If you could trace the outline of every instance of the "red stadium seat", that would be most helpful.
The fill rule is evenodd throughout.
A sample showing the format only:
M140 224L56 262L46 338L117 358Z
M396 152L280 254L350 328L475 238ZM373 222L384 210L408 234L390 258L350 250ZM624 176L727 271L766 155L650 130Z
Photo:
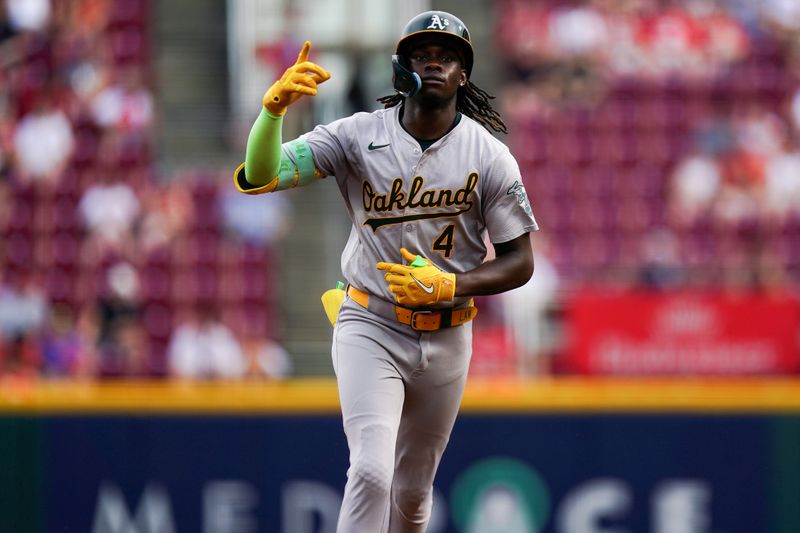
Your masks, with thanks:
M165 304L169 302L172 289L172 280L171 273L168 269L161 266L151 264L144 267L141 272L141 292L146 301L150 303L158 303Z
M146 331L153 340L168 341L171 335L173 327L173 313L170 307L162 302L149 302L143 307L142 321Z
M107 37L114 61L119 65L124 65L132 63L142 63L145 59L146 52L145 36L142 29L128 26L124 26L117 29L113 29L108 32Z
M108 27L131 26L143 29L147 24L146 16L147 12L144 0L116 0L111 2L108 17Z

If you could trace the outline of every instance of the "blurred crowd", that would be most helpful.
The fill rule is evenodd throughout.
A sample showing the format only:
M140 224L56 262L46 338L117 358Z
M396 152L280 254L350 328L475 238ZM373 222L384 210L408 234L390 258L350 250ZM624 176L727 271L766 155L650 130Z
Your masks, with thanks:
M0 0L0 289L0 376L98 377L281 378L291 373L291 360L276 339L277 320L268 272L274 261L273 245L288 212L280 198L261 203L232 191L228 170L187 170L165 177L157 172L153 154L157 118L150 71L149 3L144 0Z
M528 285L497 297L481 298L473 371L480 373L543 373L561 346L560 328L570 293L583 287L706 288L793 292L800 278L800 2L786 0L499 0L493 4L495 46L504 81L493 89L511 132L506 140L516 154L542 231L535 236L536 274ZM280 267L276 244L291 213L281 194L254 198L233 191L227 169L186 169L162 176L155 164L154 143L159 120L153 88L147 0L0 0L0 375L93 377L282 378L292 374L292 360L280 344L277 298L270 273Z
M488 331L504 331L503 341L518 339L509 349L520 356L511 360L519 368L537 366L560 349L543 332L557 331L571 294L586 287L660 290L696 289L795 294L800 278L800 3L792 0L555 0L551 1L499 0L494 6L495 41L505 80L498 91L503 114L511 123L509 141L518 157L542 231L535 237L537 263L546 266L534 299L503 295L490 310L498 327Z
M747 58L752 50L752 42L768 37L786 42L788 54L796 55L800 21L797 4L791 0L565 0L534 2L523 0L500 0L496 3L497 49L504 61L508 79L503 104L517 113L545 113L554 106L596 104L605 94L609 83L624 76L653 82L677 76L686 83L702 83L723 73L733 65Z

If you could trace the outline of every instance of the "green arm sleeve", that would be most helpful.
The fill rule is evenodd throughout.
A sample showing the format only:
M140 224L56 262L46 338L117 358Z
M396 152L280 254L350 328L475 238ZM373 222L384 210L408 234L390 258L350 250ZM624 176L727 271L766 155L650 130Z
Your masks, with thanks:
M249 134L246 148L245 169L245 180L253 186L263 186L270 182L278 173L281 157L282 129L283 117L273 114L263 107Z

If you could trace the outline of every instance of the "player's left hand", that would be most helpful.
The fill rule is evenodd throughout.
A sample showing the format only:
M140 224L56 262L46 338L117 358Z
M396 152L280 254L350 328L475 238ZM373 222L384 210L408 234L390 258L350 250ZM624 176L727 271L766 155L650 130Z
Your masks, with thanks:
M317 95L317 86L331 78L331 74L319 65L309 61L310 41L306 41L303 46L294 65L290 66L279 79L265 93L262 100L264 107L277 116L284 115L288 106L295 102L304 95L313 96Z
M389 289L394 295L398 304L410 306L425 306L441 302L454 301L456 278L455 274L442 271L428 260L401 247L400 251L403 258L410 264L406 265L396 263L380 262L375 267L387 273L383 276L389 285Z

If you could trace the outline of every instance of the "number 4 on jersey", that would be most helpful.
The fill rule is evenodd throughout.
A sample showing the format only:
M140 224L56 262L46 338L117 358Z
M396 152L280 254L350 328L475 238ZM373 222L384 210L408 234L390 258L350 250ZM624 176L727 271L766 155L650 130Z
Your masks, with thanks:
M432 251L442 253L445 258L449 258L452 252L454 245L454 231L455 225L451 224L446 227L436 239L433 244Z

